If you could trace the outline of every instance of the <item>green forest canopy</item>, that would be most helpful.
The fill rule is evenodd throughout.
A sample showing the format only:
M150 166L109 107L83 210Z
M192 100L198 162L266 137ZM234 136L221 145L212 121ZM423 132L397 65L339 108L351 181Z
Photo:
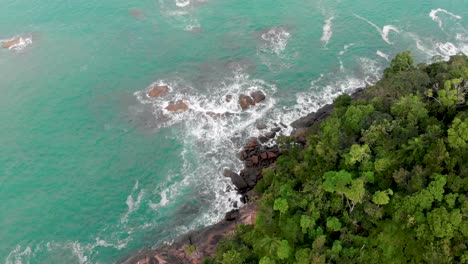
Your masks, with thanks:
M272 264L287 263L468 263L468 108L466 99L468 87L468 61L466 55L455 55L446 62L436 57L431 65L422 64L415 66L409 51L397 55L379 83L366 89L367 100L353 100L347 95L343 95L334 101L335 108L331 115L322 122L310 128L307 144L303 147L286 138L279 140L283 155L276 161L276 167L265 169L263 179L256 185L256 191L262 194L255 226L240 226L234 235L219 245L217 256L204 262L229 264L250 263Z

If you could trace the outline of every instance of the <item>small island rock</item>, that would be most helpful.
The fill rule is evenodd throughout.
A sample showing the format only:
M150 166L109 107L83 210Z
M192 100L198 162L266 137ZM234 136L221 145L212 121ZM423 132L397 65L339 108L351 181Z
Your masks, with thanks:
M251 96L255 102L256 103L258 103L264 100L265 100L266 96L265 95L262 91L258 90L259 91L255 91L250 94Z
M158 97L163 95L169 92L169 87L164 85L156 85L148 92L148 96L151 97Z
M175 102L173 102L171 101L165 109L171 112L183 112L188 110L189 108L189 107L183 100L179 100Z
M255 102L253 98L247 95L241 94L239 97L239 104L242 110L244 110L250 107L255 105Z

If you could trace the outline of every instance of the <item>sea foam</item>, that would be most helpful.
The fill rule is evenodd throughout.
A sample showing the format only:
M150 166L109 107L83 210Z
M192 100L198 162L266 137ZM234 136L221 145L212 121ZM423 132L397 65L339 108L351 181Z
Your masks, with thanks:
M325 20L322 30L323 28L323 33L321 39L320 39L322 43L326 46L329 42L331 38L333 33L332 28L332 22L334 18L334 16L332 16Z
M393 31L397 33L400 33L398 29L395 26L389 25L384 26L383 29L381 29L375 24L369 20L356 14L354 14L355 16L356 17L366 22L375 28L380 34L382 38L385 42L389 44L393 44L389 39L389 35L390 31Z
M458 15L456 15L444 9L440 8L436 9L433 9L429 14L432 20L438 23L440 29L444 30L443 25L443 23L441 19L437 14L440 12L444 13L454 18L459 20L463 18L462 17Z

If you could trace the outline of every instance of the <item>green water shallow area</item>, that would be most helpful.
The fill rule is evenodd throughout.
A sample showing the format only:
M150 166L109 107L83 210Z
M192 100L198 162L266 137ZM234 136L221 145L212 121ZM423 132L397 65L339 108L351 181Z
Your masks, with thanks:
M0 0L0 41L20 37L20 43L8 49L0 47L0 263L112 263L142 247L158 245L196 228L217 222L239 199L230 182L222 176L222 168L241 169L236 154L247 136L259 134L254 125L260 121L270 127L279 122L288 124L303 114L316 109L337 96L376 81L392 56L403 50L411 50L417 62L429 61L434 54L446 57L461 52L468 53L468 2L462 0L406 1L337 0L333 1L160 0L156 1L57 1ZM262 89L268 99L243 113L235 101L226 104L224 97L228 94L236 95ZM148 98L146 93L153 82L169 85L171 92L163 98ZM163 110L169 101L183 99L192 111L173 114ZM225 119L216 120L206 115L207 110L217 113L231 112Z

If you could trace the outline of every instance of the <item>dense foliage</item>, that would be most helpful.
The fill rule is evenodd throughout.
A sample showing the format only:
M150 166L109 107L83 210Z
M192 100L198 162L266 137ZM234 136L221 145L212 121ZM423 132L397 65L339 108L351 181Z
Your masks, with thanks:
M468 58L464 55L453 56L448 62L436 58L433 64L415 66L409 51L397 55L381 81L366 90L368 100L353 100L345 94L336 99L334 112L320 124L311 127L307 145L302 147L285 138L280 145L284 153L278 160L275 167L264 170L264 176L255 189L262 194L255 226L240 226L235 235L219 245L216 257L205 262L226 264L253 263L268 264L283 263L468 263L468 110L466 101L468 86Z

